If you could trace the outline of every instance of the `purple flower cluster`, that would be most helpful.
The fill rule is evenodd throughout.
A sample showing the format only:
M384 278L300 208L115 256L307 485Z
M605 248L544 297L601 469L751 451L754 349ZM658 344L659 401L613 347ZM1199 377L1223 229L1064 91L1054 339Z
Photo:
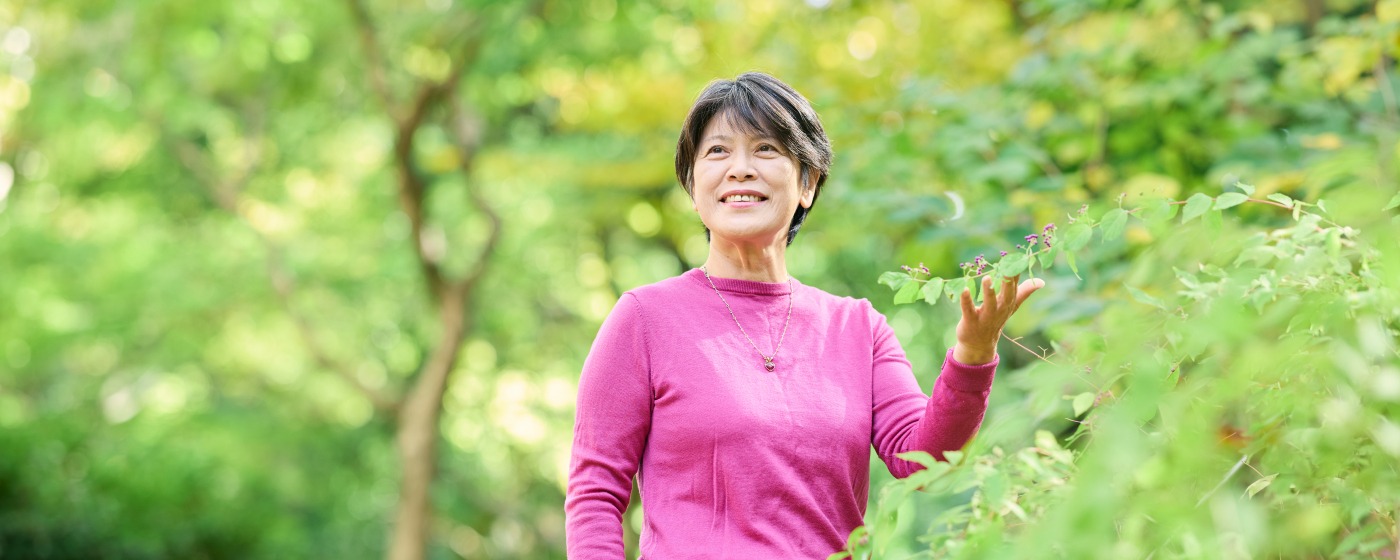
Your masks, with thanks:
M1041 244L1047 249L1051 248L1054 235L1058 229L1054 222L1044 225L1040 233L1027 234L1024 238L1026 244L1016 244L1016 250L1023 251L1036 248L1037 243ZM990 263L983 255L978 255L973 261L960 263L959 267L965 274L970 272L978 275L982 274ZM999 250L999 257L1006 257L1009 253L1005 250ZM928 270L920 262L920 268L924 274L928 274ZM1078 212L1082 216L1087 210L1087 204ZM908 273L917 270L906 266L904 268ZM1074 220L1072 216L1070 220L1072 224Z
M921 273L925 275L931 275L931 271L927 268L923 262L920 262L917 267L913 267L906 265L902 265L901 269L910 274L917 272Z

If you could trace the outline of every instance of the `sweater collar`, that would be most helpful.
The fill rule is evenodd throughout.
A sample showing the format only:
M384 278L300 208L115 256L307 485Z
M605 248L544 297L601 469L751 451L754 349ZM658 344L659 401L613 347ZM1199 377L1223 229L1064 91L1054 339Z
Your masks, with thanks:
M787 296L791 291L795 291L801 284L795 277L791 277L791 288L787 282L777 283L772 283L748 280L723 278L711 276L715 288L722 292L763 296ZM707 290L711 288L703 271L697 267L688 271L684 275L696 282Z

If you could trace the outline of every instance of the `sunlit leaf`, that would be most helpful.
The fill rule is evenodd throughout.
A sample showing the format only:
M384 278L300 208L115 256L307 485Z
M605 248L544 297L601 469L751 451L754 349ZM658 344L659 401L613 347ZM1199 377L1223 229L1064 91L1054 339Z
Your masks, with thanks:
M1186 223L1200 216L1209 210L1213 204L1213 200L1208 196L1202 193L1197 193L1188 198L1182 213L1182 222Z
M1224 193L1216 197L1214 208L1216 210L1221 210L1241 204L1248 200L1248 196L1240 193Z
M896 456L901 459L919 464L925 467L933 467L940 462L927 452L916 450L897 454Z
M1261 491L1268 487L1271 483L1278 475L1278 472L1259 479L1247 487L1246 494L1251 498Z
M1287 207L1292 208L1293 206L1293 199L1282 193L1273 193L1265 197L1269 200L1280 203Z
M879 278L877 283L888 286L894 291L898 291L913 280L908 274L896 271L890 271L883 273Z
M1121 235L1126 224L1128 213L1120 208L1115 208L1105 213L1102 221L1103 235L1105 240L1113 240Z
M1094 392L1084 392L1074 396L1072 404L1075 417L1082 416L1094 404L1096 396Z
M937 304L940 300L943 293L945 280L941 278L931 278L921 289L921 294L925 302L932 304Z
M1140 217L1145 221L1155 223L1170 220L1175 214L1177 210L1177 205L1171 204L1170 200L1159 198L1150 201L1143 206L1140 211Z
M1125 285L1125 287L1134 300L1161 309L1167 309L1166 304L1159 299L1133 286Z
M1024 253L1013 253L1003 258L998 264L998 269L1002 275L1009 277L1018 275L1025 271L1028 265L1028 259Z
M1066 251L1076 251L1084 247L1089 241L1092 235L1092 229L1087 225L1083 223L1077 223L1066 228L1060 236L1059 241Z
M917 300L920 294L920 284L911 280L903 284L895 295L894 299L894 303L898 305L911 303Z

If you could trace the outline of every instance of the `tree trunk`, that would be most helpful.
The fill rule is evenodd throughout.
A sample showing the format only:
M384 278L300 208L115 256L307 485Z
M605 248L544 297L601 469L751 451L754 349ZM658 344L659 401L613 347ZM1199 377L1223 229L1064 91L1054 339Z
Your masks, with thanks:
M400 411L396 442L402 472L400 490L388 557L392 560L419 560L424 558L430 523L430 487L435 476L439 421L443 396L449 376L457 360L463 338L468 329L464 299L466 295L459 285L445 290L439 303L440 331L436 345Z

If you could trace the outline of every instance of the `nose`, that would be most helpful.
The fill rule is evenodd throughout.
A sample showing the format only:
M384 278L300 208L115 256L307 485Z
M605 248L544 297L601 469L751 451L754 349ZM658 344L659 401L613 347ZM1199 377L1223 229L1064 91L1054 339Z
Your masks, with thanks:
M742 182L755 179L756 175L752 163L751 156L740 152L730 158L731 165L727 177L729 180Z

